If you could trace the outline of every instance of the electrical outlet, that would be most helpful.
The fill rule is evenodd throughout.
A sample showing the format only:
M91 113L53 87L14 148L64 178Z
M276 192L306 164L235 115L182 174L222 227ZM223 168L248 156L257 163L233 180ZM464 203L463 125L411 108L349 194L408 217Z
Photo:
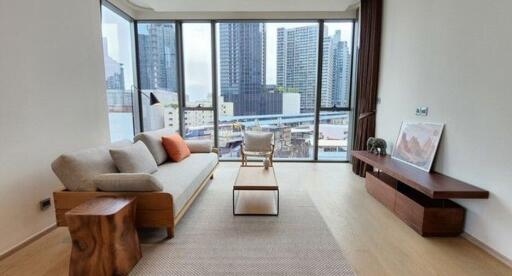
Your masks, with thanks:
M40 208L41 210L45 210L51 207L51 200L50 198L46 198L42 200L39 203Z
M417 116L421 116L425 117L428 116L428 112L429 108L427 107L417 107L416 110L416 114Z

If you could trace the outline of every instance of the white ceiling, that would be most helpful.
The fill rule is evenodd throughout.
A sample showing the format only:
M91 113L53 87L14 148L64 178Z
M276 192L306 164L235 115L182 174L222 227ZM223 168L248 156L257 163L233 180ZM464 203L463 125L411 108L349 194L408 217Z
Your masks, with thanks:
M334 12L347 10L349 6L357 2L357 0L126 0L139 7L161 12L277 12L305 12L328 11Z

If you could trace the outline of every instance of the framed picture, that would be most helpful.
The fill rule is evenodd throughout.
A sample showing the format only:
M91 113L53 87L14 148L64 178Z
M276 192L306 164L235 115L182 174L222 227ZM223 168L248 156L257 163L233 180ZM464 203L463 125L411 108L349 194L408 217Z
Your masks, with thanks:
M438 146L444 126L444 124L436 123L426 123L406 122L402 122L401 128L394 148L392 154L392 158L406 163L425 171L429 172L431 168Z

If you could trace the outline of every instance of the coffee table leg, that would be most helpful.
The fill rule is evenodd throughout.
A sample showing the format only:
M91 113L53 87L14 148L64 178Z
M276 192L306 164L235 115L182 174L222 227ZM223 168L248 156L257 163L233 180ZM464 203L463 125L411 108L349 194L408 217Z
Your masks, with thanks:
M279 214L279 202L280 204L279 199L279 188L277 191L277 217Z

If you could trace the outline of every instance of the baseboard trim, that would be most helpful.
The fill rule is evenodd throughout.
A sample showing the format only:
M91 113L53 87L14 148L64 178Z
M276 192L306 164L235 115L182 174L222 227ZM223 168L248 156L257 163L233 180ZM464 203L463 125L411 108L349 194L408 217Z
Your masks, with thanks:
M57 226L55 223L34 234L18 244L9 249L4 252L0 253L0 261L8 257L37 240L48 233L57 228Z
M475 237L471 235L466 232L462 232L461 236L470 242L488 253L505 264L506 265L512 268L512 260L503 255L487 245Z

